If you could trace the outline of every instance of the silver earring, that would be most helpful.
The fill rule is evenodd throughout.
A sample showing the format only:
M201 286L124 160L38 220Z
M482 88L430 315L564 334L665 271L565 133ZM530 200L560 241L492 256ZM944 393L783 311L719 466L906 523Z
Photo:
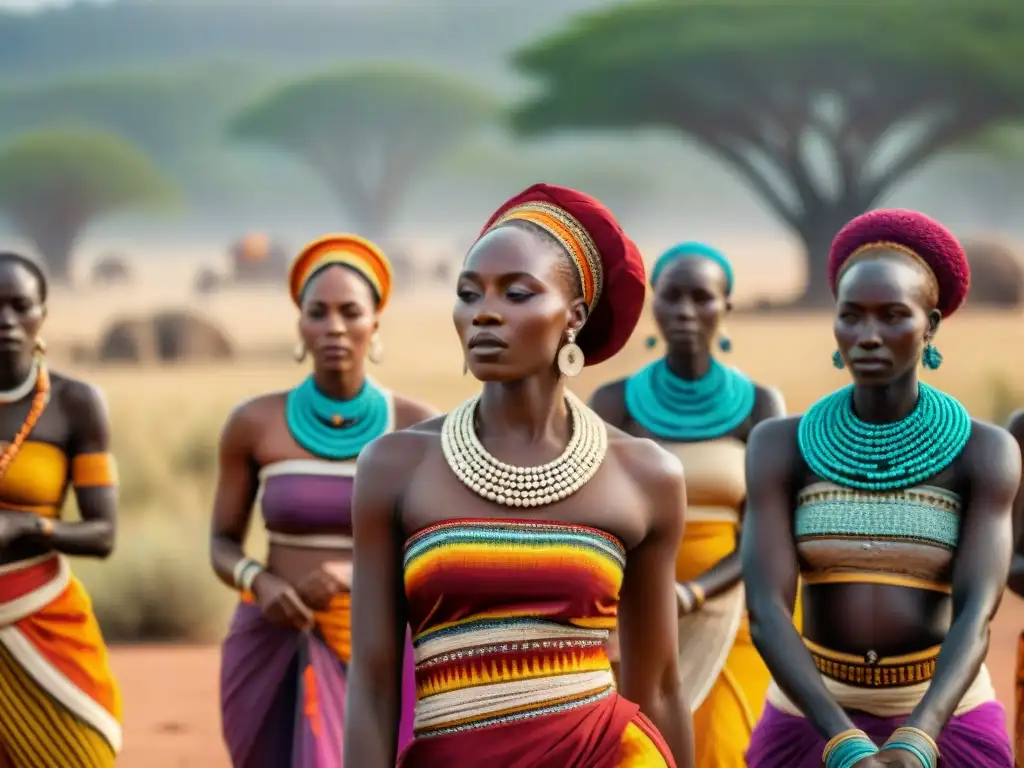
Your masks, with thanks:
M375 332L371 337L370 344L367 356L370 361L375 364L382 364L384 356L384 345L379 333Z
M304 342L299 342L294 349L293 356L296 362L300 363L304 361L307 355L307 348Z
M577 332L574 328L567 331L567 343L560 348L557 358L557 365L560 372L567 377L577 377L584 367L584 355L582 350L575 342Z

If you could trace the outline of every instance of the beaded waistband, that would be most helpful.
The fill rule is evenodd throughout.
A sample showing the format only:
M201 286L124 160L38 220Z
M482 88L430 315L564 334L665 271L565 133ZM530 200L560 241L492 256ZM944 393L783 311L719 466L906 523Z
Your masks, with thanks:
M805 643L818 669L825 677L854 686L869 688L898 688L930 681L934 673L940 645L916 653L891 657L880 657L873 652L860 656L828 650L806 639Z
M574 627L544 619L478 619L429 630L415 639L417 701L415 719L416 737L434 736L532 718L584 706L613 693L614 681L605 649L608 631Z

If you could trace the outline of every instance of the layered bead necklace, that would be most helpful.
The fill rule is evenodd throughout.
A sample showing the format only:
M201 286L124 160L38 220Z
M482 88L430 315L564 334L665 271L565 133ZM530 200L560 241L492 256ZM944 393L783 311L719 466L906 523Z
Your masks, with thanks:
M476 433L475 417L481 396L475 396L453 410L446 417L441 430L442 449L447 462L458 479L476 494L498 504L517 507L532 507L550 504L571 496L595 475L607 451L607 431L604 422L574 395L567 392L565 398L572 425L571 438L563 453L553 461L534 467L518 467L500 461L487 452Z
M349 400L336 400L325 395L317 388L312 375L287 394L285 413L289 431L300 446L317 457L334 461L355 458L364 446L387 431L390 418L390 401L384 391L367 377L358 395Z
M700 378L692 381L680 378L670 370L664 357L645 367L627 379L625 385L625 404L631 416L639 425L659 438L681 442L690 442L714 439L732 432L749 417L755 402L755 384L743 373L712 358L708 372Z
M798 429L798 446L810 470L820 477L841 486L862 490L881 491L908 488L936 475L951 464L961 453L971 436L972 424L967 410L954 398L924 383L919 383L919 399L912 412L899 421L886 424L867 423L858 418L853 410L853 384L845 387L818 401L801 418Z

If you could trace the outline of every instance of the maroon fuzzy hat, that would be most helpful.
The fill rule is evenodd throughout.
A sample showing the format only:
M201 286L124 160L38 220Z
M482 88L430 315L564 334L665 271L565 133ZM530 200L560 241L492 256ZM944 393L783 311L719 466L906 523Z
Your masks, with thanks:
M892 249L907 252L921 260L934 274L939 289L938 308L944 318L953 314L964 303L970 284L970 271L965 252L956 238L940 223L919 212L901 209L879 209L862 214L845 225L835 237L830 250L827 274L832 293L836 295L838 279L850 257L874 249Z
M584 353L586 365L593 365L611 358L626 344L642 314L645 294L645 270L642 257L637 247L625 234L610 210L593 197L569 188L539 182L508 200L492 215L483 228L481 235L510 219L526 219L544 228L563 244L579 269L589 310L588 318L576 341Z

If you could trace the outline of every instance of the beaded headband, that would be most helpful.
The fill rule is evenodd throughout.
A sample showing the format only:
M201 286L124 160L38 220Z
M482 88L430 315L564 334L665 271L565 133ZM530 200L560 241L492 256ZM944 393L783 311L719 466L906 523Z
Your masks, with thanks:
M306 245L292 263L289 273L289 290L294 303L300 306L303 292L313 276L327 266L342 265L354 270L367 280L376 296L379 310L383 309L388 301L392 284L391 264L380 248L367 239L351 234L330 234L317 239Z
M603 285L603 269L599 250L586 229L572 216L562 208L542 201L532 201L513 207L496 220L489 231L512 220L524 220L532 223L546 231L560 243L575 263L580 280L583 296L588 308L592 311L600 297Z
M848 256L837 274L835 282L837 286L845 273L859 257L883 251L894 251L902 254L910 258L923 268L936 295L940 295L940 289L938 279L933 269L923 257L911 248L900 243L889 241L876 241L859 246Z

